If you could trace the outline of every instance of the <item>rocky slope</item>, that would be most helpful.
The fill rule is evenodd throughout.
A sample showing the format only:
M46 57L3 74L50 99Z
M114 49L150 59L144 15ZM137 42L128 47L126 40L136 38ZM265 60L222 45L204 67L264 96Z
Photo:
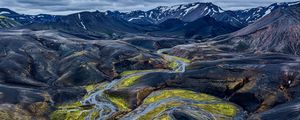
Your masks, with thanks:
M298 110L299 88L299 59L298 49L293 48L298 48L299 22L299 4L285 8L276 10L258 21L241 30L228 35L225 35L210 39L205 42L194 44L180 45L164 52L169 54L187 58L193 61L187 68L186 72L178 76L178 79L168 83L168 86L175 87L186 88L225 98L232 102L237 104L249 112L250 116L248 119L261 119L265 120L274 119L297 119L299 116L295 114ZM288 52L285 48L289 48Z
M147 19L151 22L154 23L160 23L171 18L177 18L186 22L191 22L196 20L207 15L211 15L223 12L223 10L219 7L211 3L204 3L196 2L198 3L184 4L172 6L161 6L151 10L145 12L141 11L134 11L130 13L123 15L125 19L131 22L136 22L140 20Z
M264 7L260 7L243 10L224 10L218 6L211 3L205 3L195 2L197 3L184 4L172 6L161 6L151 10L147 11L135 11L127 13L123 13L115 12L117 13L110 12L108 13L115 14L120 14L121 17L126 20L133 23L145 25L150 24L158 24L163 22L169 19L176 18L181 20L185 22L192 22L202 17L206 16L210 16L214 18L218 21L224 22L240 28L244 27L267 15L271 12L278 8L285 8L292 5L299 3L296 2L275 3L269 6Z
M282 3L276 3L266 7L261 7L244 10L228 11L223 10L219 7L211 3L204 3L196 2L196 3L176 5L177 6L163 6L147 11L136 11L125 13L117 11L113 12L109 11L105 12L101 12L97 11L93 12L83 12L70 15L46 15L48 14L30 15L20 14L5 8L0 8L0 14L21 24L23 29L42 30L54 29L69 33L85 39L116 39L132 35L133 34L146 34L151 32L153 36L157 36L167 32L169 36L183 38L183 37L192 38L200 38L213 37L222 34L229 33L244 27L267 15L271 12L279 8L285 8L297 3L298 2ZM217 21L209 20L208 25L202 30L199 26L203 25L201 21L207 17L209 16ZM179 24L176 28L169 29L161 26L161 24L174 24L172 25ZM175 19L183 21L179 23L171 23ZM192 27L192 30L191 30L187 27ZM211 25L215 23L217 26ZM179 33L179 37L175 35ZM206 30L211 29L213 30Z
M83 12L69 15L65 16L59 16L53 21L46 22L40 23L36 23L24 26L22 27L24 28L28 28L34 30L58 30L71 34L75 35L75 36L87 39L106 39L110 38L112 39L116 39L127 34L131 33L131 34L135 33L135 34L145 32L139 26L129 23L128 22L121 19L115 18L116 17L106 16L104 13L96 11L97 12Z
M127 70L142 69L167 68L165 61L160 55L153 54L148 51L131 45L121 41L86 41L67 34L53 31L37 31L35 32L27 30L16 30L12 31L2 31L0 34L1 38L0 43L0 88L1 95L0 96L1 105L0 118L7 119L18 119L25 115L27 119L47 118L47 113L50 109L52 104L56 104L80 98L86 93L82 86L98 83L106 81L110 81L123 71Z
M300 14L299 7L300 9L300 4L299 4L283 9L278 9L263 18L252 24L230 35L227 40L223 41L224 42L226 41L234 45L240 46L242 45L248 49L248 51L263 52L267 51L272 52L278 52L292 54L299 55L299 42L298 37L299 39L300 17L299 19Z
M21 24L11 19L0 15L0 29L5 29L17 27L21 25Z
M229 52L241 52L262 53L271 52L280 53L284 53L288 54L299 55L299 31L300 21L299 17L300 13L299 8L300 8L300 4L299 4L288 7L289 8L278 9L263 18L252 24L242 29L237 31L230 34L224 35L209 39L205 39L201 41L208 41L197 45L191 45L195 49L203 49L203 47L214 47L214 50L219 49ZM185 56L190 56L189 54ZM179 51L176 52L180 53Z
M161 29L160 31L154 31L153 34L171 37L180 37L187 38L200 39L209 38L233 32L238 30L240 29L229 24L223 22L217 21L213 18L209 16L205 16L203 17L198 19L192 22L184 22L180 20L176 19L170 19L165 21L160 24L159 25Z
M53 21L59 16L55 15L42 14L36 15L31 15L21 14L11 10L7 8L0 8L0 15L7 17L14 20L23 25L26 25L34 23L43 23L51 21Z
M64 120L105 119L137 120L160 119L182 120L207 119L237 120L251 119L298 119L300 87L300 74L299 39L300 3L277 9L247 27L233 33L197 41L188 39L183 39L147 36L152 32L147 31L147 35L138 35L140 27L127 27L133 25L115 16L108 16L100 12L86 12L74 14L56 19L60 22L49 22L49 26L33 24L27 26L37 29L51 29L55 27L58 31L51 30L33 31L24 29L0 31L0 119L6 120L17 119L23 119L27 120L38 119ZM223 32L222 27L228 27L209 16L195 20L191 25L181 20L171 18L169 22L162 22L159 27L165 28L165 33L181 30L193 30L201 33L204 37L216 31ZM89 29L114 36L112 33L127 31L135 34L133 36L115 40L89 40L100 38L98 33L92 33ZM97 28L95 24L102 24L103 28ZM198 27L208 24L208 27Z

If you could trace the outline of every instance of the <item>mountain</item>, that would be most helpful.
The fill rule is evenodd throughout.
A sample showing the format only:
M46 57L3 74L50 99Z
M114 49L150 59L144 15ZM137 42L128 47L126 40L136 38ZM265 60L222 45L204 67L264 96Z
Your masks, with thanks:
M205 3L195 2L197 3L185 4L178 5L172 6L161 6L151 10L147 11L134 11L127 13L123 13L121 16L126 20L130 22L134 22L135 23L141 21L145 21L157 24L164 22L164 21L172 18L176 18L182 20L186 22L191 22L207 15L215 15L213 14L224 12L221 8L211 3Z
M161 31L157 31L161 34L163 34L166 36L183 36L186 38L193 38L200 39L212 37L233 32L240 29L229 24L219 21L217 21L213 18L208 15L191 22L185 22L178 19L169 19L165 21L160 24L159 25L161 29Z
M224 10L220 7L212 3L204 3L198 2L187 4L183 4L172 6L161 6L147 11L143 11L139 10L130 12L108 11L104 13L107 16L111 16L128 21L128 22L140 25L148 26L154 24L159 24L169 19L173 19L174 18L179 19L185 22L191 22L208 15L214 18L218 21L226 22L236 27L240 27L241 28L246 26L265 16L271 12L278 8L285 8L291 5L299 3L299 2L291 2L275 3L269 6L264 7L260 7L243 10ZM62 16L54 15L43 14L35 15L30 15L20 14L9 9L5 8L0 8L0 15L5 16L14 20L24 25L27 25L37 23L41 23L54 22Z
M282 8L274 10L274 11L255 22L244 28L228 35L221 36L208 40L211 41L220 41L215 44L220 44L222 45L227 44L234 47L238 51L242 49L253 52L277 52L298 55L300 55L300 43L299 39L300 33L299 28L300 30L300 4L296 4L290 6L286 8Z
M53 21L49 21L41 23L36 23L23 26L23 28L29 28L33 30L58 30L71 34L75 35L75 36L89 39L110 38L117 38L128 33L139 33L144 31L138 28L140 27L136 25L123 20L116 17L110 16L105 15L105 13L97 11L93 12L85 12L77 13L65 16L56 16L56 19Z
M12 28L15 27L22 25L21 24L11 19L4 16L1 16L0 14L0 29Z
M279 8L286 8L292 5L300 3L300 1L296 2L289 2L277 3L271 4L271 5L266 7L262 7L252 8L244 10L237 10L233 11L229 10L221 13L215 14L212 16L219 21L227 22L233 25L238 26L246 26L254 22L267 15L273 11Z
M269 6L265 7L260 7L243 10L224 10L218 6L211 3L204 3L196 2L196 3L176 5L174 6L161 6L151 10L147 11L134 11L126 13L119 13L120 16L124 19L130 22L143 25L147 25L151 23L154 24L158 24L170 19L174 18L179 19L185 22L191 22L208 15L214 18L218 21L220 21L228 23L236 27L240 27L241 28L246 26L265 16L271 12L278 8L285 8L291 5L299 3L300 2L293 2L275 3Z
M30 15L20 14L9 9L5 8L0 8L0 15L7 17L20 23L23 25L26 25L36 23L43 23L51 21L55 21L55 20L57 16L55 15L42 14L36 15Z
M49 15L47 14L31 15L20 14L11 10L4 8L0 8L0 15L4 16L21 24L21 28L36 30L45 30L49 29L62 31L71 34L75 35L78 37L89 39L115 39L134 34L151 34L155 36L163 35L167 35L174 37L196 38L201 39L210 37L214 37L218 35L230 33L242 28L258 20L279 8L286 8L292 5L300 2L280 3L275 3L267 7L261 7L243 10L229 11L224 10L218 6L211 3L205 3L195 2L197 3L184 4L172 6L161 6L148 11L137 11L127 12L111 11L101 12L97 11L93 12L86 12L76 13L69 15Z

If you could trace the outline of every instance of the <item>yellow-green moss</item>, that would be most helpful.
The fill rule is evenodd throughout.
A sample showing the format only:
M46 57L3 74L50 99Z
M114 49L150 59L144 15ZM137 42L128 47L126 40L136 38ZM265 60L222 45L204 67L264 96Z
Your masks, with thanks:
M237 112L237 108L233 105L228 103L218 103L214 104L197 104L195 105L213 114L218 114L226 116L231 117L235 116Z
M89 53L86 51L77 51L79 52L75 52L71 54L64 58L65 59L67 59L80 56L86 55Z
M117 88L123 88L132 86L137 80L143 76L144 75L135 75L137 76L133 76L123 79L119 84L118 82Z
M178 65L177 61L181 61L187 64L189 64L191 61L185 58L178 57L176 56L172 56L165 54L164 55L167 59L169 63L168 66L169 67L173 69L176 69L177 68L179 64Z
M145 72L149 72L162 71L161 69L156 69L158 70L135 70L125 71L120 74L122 76L126 76L138 73Z
M190 63L191 61L188 59L175 56L171 56L173 59L182 61L186 63Z
M176 107L183 105L183 103L179 102L169 102L164 104L163 104L159 106L158 106L152 110L143 115L142 115L137 119L140 120L150 120L152 119L160 113L168 109Z
M93 85L89 85L85 86L85 90L88 92L90 92L97 88L97 84L91 84Z
M67 103L57 106L58 109L73 109L78 108L83 105L79 102L81 101L76 101L78 102L68 103Z
M209 102L207 103L185 103L180 101L176 101L165 103L156 107L152 110L141 116L140 119L151 119L162 112L168 109L168 108L177 107L181 105L188 105L198 107L204 110L213 114L215 114L222 115L217 119L221 119L223 115L223 117L234 117L239 109L237 107L229 103L224 102L220 99L216 97L205 94L193 92L194 91L176 89L174 90L163 90L156 93L152 93L152 95L148 96L143 102L144 105L150 105L153 103L155 103L168 98L176 98L189 99L194 101L198 101ZM165 116L160 116L155 119L163 119L168 120L168 115L163 115Z
M76 56L80 56L88 54L87 53L87 51L78 51L80 52L75 52L71 55L75 57Z
M100 112L99 111L96 111L92 112L92 113L90 117L91 117L91 120L94 120L100 117Z
M5 16L1 16L0 14L0 19L5 19L6 17Z
M146 98L143 102L144 104L148 104L156 102L162 100L172 97L177 97L181 98L194 100L199 101L207 101L211 102L216 101L220 101L220 99L213 96L207 95L208 94L197 93L192 91L176 89L174 90L165 90L161 91L156 95L150 96Z
M156 118L153 119L155 120L173 120L168 114L164 114Z
M85 110L73 109L75 110L59 110L55 111L50 115L50 119L53 120L84 120L84 118L88 115L89 111Z
M128 104L125 99L119 96L109 95L107 95L108 99L115 105L117 106L120 111L126 110L130 109L129 108Z
M92 92L93 93L95 91L103 89L109 84L108 82L104 82L102 83L96 84L86 85L88 86L83 86L88 93L89 94L87 94L82 98L84 99L88 98Z
M176 69L179 64L175 61L171 61L168 66L174 70L175 69Z

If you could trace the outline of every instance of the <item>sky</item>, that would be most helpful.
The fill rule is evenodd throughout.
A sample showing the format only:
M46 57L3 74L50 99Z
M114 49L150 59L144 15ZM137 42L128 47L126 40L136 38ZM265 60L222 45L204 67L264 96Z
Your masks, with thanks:
M143 10L147 10L152 9L158 6L170 6L180 4L198 2L211 2L219 6L225 10L233 10L251 8L261 6L267 6L275 2L287 2L298 1L296 0L0 0L0 6L3 8L8 8L17 12L20 13L33 15L42 13L46 14L50 14L63 15L77 12L82 11L93 11L97 10L102 11L110 10L114 11L115 10L124 11Z

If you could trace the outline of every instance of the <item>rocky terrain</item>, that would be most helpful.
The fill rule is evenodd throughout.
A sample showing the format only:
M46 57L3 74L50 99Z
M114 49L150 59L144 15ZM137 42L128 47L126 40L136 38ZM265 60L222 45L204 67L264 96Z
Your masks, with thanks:
M4 16L1 16L0 14L0 28L3 29L9 29L7 28L17 27L21 25L21 24L11 19Z
M15 24L6 24L3 28L27 29L36 30L58 30L85 39L118 39L135 36L136 35L143 35L145 34L153 36L168 37L200 39L215 37L219 35L230 33L245 27L264 17L277 9L286 8L300 2L291 2L275 3L269 6L253 8L244 10L224 10L220 7L212 3L204 3L196 2L194 3L177 5L173 6L162 6L146 11L134 11L130 12L110 11L103 12L99 11L88 11L76 13L68 15L53 15L45 14L31 15L21 14L6 8L0 8L0 15L10 19Z
M197 12L186 11L187 16L175 19L171 16L163 17L162 21L150 21L147 25L133 22L122 13L84 12L63 16L41 15L41 17L22 15L6 9L0 9L5 17L0 18L0 26L4 26L0 33L0 120L7 120L137 120L259 120L295 120L300 119L299 113L300 77L300 51L299 47L300 23L300 4L292 3L273 4L265 9L261 7L262 14L271 9L270 13L251 19L256 21L243 21L244 28L238 27L234 24L218 20L215 15L228 12L210 3L195 3L170 7L157 7L166 11L164 15L175 10L174 14L180 14L192 6ZM206 10L214 11L206 15L194 16L198 12L207 12ZM134 11L128 14L142 14L143 12ZM248 10L253 12L260 9L253 8ZM29 17L23 21L17 17Z

